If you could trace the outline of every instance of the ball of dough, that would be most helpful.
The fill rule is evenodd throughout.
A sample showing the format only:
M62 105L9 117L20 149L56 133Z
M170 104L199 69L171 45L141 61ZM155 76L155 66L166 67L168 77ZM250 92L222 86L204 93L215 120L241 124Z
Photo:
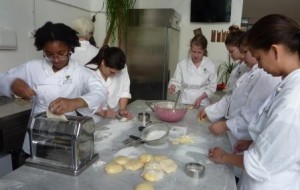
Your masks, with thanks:
M159 162L153 161L149 161L151 162L146 163L144 167L145 170L150 169L148 170L152 169L157 170L162 170L162 168Z
M129 160L129 158L125 156L117 156L112 160L115 162L121 165L125 165Z
M198 117L198 121L201 123L207 123L208 122L208 118L206 117L202 118Z
M64 114L60 115L53 114L50 110L47 110L46 113L47 118L54 119L60 121L68 121L68 120Z
M141 183L137 185L136 184L135 190L155 190L152 184L148 182L145 182Z
M148 170L144 170L142 174L143 178L148 181L151 182L155 182L161 180L164 176L164 171L162 170L150 169L146 169Z
M176 171L177 169L177 164L171 159L164 159L159 162L163 170L168 174L169 174Z
M115 174L119 173L123 171L123 166L115 162L111 162L107 164L106 164L104 168L106 173L109 174Z
M139 158L141 161L145 163L150 161L154 158L153 157L152 155L147 153L144 153L140 155Z
M143 167L144 165L144 164L141 160L137 159L131 159L123 166L128 170L134 171L139 169Z
M169 157L165 155L155 155L154 158L154 160L159 162L159 161L164 159L168 159Z

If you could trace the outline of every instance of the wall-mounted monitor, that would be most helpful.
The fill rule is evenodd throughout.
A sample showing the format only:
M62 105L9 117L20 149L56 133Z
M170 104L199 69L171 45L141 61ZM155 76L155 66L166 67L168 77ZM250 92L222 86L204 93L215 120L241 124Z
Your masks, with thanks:
M230 22L231 14L231 0L191 0L191 8L190 21L193 22Z

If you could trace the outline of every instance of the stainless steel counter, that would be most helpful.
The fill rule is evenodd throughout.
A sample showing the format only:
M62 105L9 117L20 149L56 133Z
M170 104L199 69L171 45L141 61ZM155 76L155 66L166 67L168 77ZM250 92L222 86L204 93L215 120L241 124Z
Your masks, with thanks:
M6 119L15 114L21 113L27 111L31 109L31 103L28 101L21 99L9 99L7 101L9 102L5 103L1 103L0 106L0 122L4 119Z
M11 98L3 96L0 96L0 153L11 154L13 169L19 167L21 163L20 159L20 154L22 147L24 137L27 127L29 117L31 110L31 102L20 99Z
M235 190L236 188L233 170L229 166L212 163L207 157L208 148L215 146L223 147L226 151L230 149L230 145L227 135L217 137L210 134L207 127L210 123L200 123L196 118L199 110L193 109L189 109L187 114L182 121L175 123L167 123L170 128L176 126L186 128L186 134L194 141L190 144L172 144L170 135L167 142L158 146L152 146L144 144L134 147L124 148L117 152L111 150L122 146L122 141L130 135L140 135L138 128L142 123L137 120L137 113L144 111L151 112L143 100L137 100L129 105L129 110L133 113L135 117L132 121L122 122L118 120L110 120L106 119L96 124L96 133L101 135L96 137L95 146L95 150L99 153L100 157L93 165L76 177L66 175L25 166L21 167L4 177L0 179L0 189L37 190L54 190L58 189L63 190L82 190L86 189L93 190L99 189L106 190L114 190L118 189L127 190L134 190L136 184L144 181L141 175L142 171L123 171L122 173L114 175L109 175L104 172L103 167L105 163L111 161L114 156L119 155L125 155L129 157L136 157L140 154L145 152L153 154L161 154L166 155L173 159L177 164L178 168L176 172L165 176L162 180L154 183L155 190L179 190L186 189L217 190L221 189L226 190ZM206 169L204 178L194 179L185 175L183 169L184 165L189 162L200 162L205 165ZM149 116L152 122L158 121L152 111Z

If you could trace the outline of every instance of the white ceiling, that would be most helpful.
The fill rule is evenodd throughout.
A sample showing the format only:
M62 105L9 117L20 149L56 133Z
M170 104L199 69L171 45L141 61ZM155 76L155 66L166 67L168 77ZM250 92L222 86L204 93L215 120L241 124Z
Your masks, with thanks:
M300 23L300 0L244 0L243 3L243 10L242 17L244 18L248 18L251 23L255 22L258 19L268 14L272 14L276 13L279 14L283 14L294 19L295 20L299 23Z

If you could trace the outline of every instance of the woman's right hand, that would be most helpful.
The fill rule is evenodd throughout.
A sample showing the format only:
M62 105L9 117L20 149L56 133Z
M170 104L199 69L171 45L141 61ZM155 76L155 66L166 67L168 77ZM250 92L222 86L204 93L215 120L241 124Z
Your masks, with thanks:
M172 85L170 85L168 89L168 93L172 94L175 93L176 87L173 83Z
M36 95L36 93L24 80L17 78L19 79L17 79L12 83L11 88L12 92L16 95L24 99L30 99L31 97Z
M204 109L200 111L198 115L198 119L200 120L204 120L207 119L207 115L205 111L205 109Z
M227 155L228 153L223 150L223 149L219 147L216 147L209 149L208 156L209 159L217 163L223 164L226 162L223 159L223 157Z

